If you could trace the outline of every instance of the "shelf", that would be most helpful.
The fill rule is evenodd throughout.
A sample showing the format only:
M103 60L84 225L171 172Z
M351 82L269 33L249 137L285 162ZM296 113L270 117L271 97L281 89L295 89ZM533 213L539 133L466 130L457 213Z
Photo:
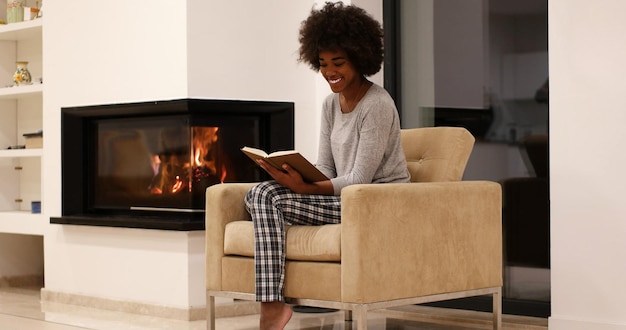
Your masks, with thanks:
M23 40L37 37L41 37L42 33L42 20L43 19L39 18L34 20L16 23L12 23L4 25L0 25L0 41L12 41Z
M40 148L34 148L32 149L22 149L4 150L0 150L0 158L16 158L37 157L41 157L44 151Z
M34 214L27 211L9 211L7 212L0 212L0 233L2 233L32 235L43 235L49 220L48 218L41 214Z
M26 201L35 200L41 200L41 159L44 151L41 147L31 149L0 149L0 160L5 168L11 168L12 164L16 166L23 166L23 171L16 175L11 171L5 172L1 177L5 185L0 191L0 198L2 202L2 211L0 211L0 233L42 236L48 227L49 218L41 214L34 214L30 212L30 205L12 203L13 196L19 196ZM33 130L30 126L41 127L43 86L38 80L32 84L10 87L5 87L5 81L0 87L0 99L3 103L0 107L0 134L6 136L12 136L23 130ZM30 21L0 25L0 49L11 51L0 54L3 67L15 61L15 55L34 55L35 61L35 68L41 71L41 45L43 37L43 19L39 18ZM10 103L17 100L15 105ZM12 72L5 72L12 76Z
M43 84L39 83L32 83L34 84L20 86L8 87L0 88L0 100L15 100L30 97L37 94L41 95L43 92Z

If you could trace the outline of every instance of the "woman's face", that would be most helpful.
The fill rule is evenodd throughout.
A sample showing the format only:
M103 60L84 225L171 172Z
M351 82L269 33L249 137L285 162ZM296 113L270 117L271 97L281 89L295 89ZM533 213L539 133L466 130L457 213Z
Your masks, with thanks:
M328 51L320 51L319 56L320 72L329 84L332 91L336 93L343 92L350 89L359 88L360 75L354 67L352 63L348 58L344 50L334 51Z

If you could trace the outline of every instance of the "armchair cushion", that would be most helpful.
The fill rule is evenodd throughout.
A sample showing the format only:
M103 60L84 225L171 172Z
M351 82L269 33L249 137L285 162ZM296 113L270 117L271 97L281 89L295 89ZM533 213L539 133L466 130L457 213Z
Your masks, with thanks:
M311 261L341 261L341 224L332 225L316 226L286 226L286 257L288 260ZM254 230L252 221L235 221L227 224L225 228L224 249L224 255L236 255L250 257L254 257Z

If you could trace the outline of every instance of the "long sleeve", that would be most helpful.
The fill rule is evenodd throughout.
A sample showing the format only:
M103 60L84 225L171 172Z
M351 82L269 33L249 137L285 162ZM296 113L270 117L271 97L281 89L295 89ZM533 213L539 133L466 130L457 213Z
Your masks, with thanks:
M373 85L352 112L346 114L342 113L340 108L338 94L329 95L324 104L320 134L320 146L317 164L321 171L331 178L335 194L339 195L342 188L352 184L394 182L409 182L409 176L400 140L400 127L398 114L392 99L384 89L377 85Z

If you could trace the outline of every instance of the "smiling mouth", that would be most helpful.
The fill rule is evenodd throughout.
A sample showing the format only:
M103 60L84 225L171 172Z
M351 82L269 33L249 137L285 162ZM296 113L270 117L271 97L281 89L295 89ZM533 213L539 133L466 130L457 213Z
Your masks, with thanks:
M335 79L328 79L328 82L332 84L335 84L341 81L342 79L343 78L339 78Z

